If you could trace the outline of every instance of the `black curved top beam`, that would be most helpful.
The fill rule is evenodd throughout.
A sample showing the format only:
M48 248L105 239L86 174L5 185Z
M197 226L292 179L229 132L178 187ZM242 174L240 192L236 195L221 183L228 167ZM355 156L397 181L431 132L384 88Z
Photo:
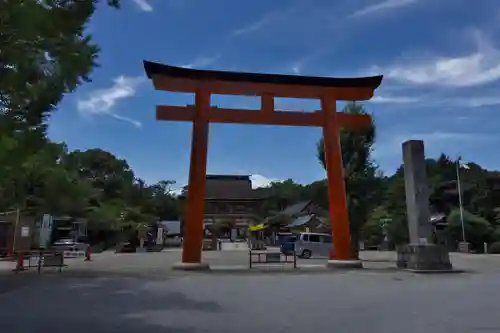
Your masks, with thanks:
M161 64L159 63L144 61L144 67L148 77L151 79L153 75L160 75L179 78L210 81L211 80L237 82L259 83L268 84L299 85L325 87L335 87L370 88L375 89L379 87L383 79L383 75L369 77L351 78L318 77L293 75L273 74L249 73L224 71L206 70L191 69Z

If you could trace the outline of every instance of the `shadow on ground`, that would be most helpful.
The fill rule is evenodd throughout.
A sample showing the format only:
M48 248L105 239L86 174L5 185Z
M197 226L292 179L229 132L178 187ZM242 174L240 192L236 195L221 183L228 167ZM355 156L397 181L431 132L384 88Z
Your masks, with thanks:
M0 322L2 322L2 332L17 333L40 332L49 332L53 333L64 332L83 333L118 332L123 333L142 332L155 333L159 332L184 333L200 332L199 330L189 327L189 322L183 327L169 326L165 319L175 314L175 311L188 311L194 314L206 312L215 313L221 311L220 305L214 302L202 301L189 298L182 293L150 287L152 282L140 281L130 278L121 279L109 278L84 279L60 278L52 276L41 277L37 282L27 287L0 296ZM152 320L151 317L158 317L158 320Z

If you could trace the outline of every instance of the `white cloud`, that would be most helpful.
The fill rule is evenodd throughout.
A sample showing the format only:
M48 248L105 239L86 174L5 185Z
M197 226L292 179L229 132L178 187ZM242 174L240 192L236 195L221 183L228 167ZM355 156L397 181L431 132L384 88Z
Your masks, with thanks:
M137 88L141 83L145 81L143 77L131 77L119 76L113 80L113 84L110 88L97 90L89 94L88 98L78 100L77 107L80 112L85 115L107 115L119 120L127 121L137 127L141 127L143 125L139 121L126 117L120 115L116 112L113 109L117 102L123 99L133 97L136 93Z
M477 51L467 55L452 57L428 57L420 61L384 67L373 67L371 72L384 73L386 78L406 83L418 85L429 85L451 87L469 87L482 85L494 82L500 80L500 51L491 46L480 34L476 34L476 39Z
M252 188L257 188L270 186L271 182L275 182L278 181L277 179L269 178L259 174L255 174L250 176L252 183Z
M485 142L493 140L498 140L500 137L490 135L481 133L442 132L436 131L437 132L423 133L401 133L390 136L391 137L381 138L374 146L374 158L380 159L396 155L401 155L402 151L402 143L408 140L423 140L427 148L431 148L441 150L441 151L450 146L450 143L458 143L461 145L472 142Z
M380 96L374 96L371 100L370 98L370 102L384 104L401 104L412 103L416 103L421 101L421 98L417 97L399 96L382 96L378 95Z
M140 9L140 10L144 11L149 12L153 11L153 7L151 6L147 0L132 0Z
M181 67L188 68L202 68L210 65L217 61L220 57L220 55L216 55L218 56L210 57L202 57L195 59L192 63L184 64L186 65L181 65Z
M473 107L480 107L489 106L500 105L500 97L471 97L469 98L457 98L446 100L445 99L445 104L448 100L448 103L458 107L463 106L475 108Z
M265 26L266 25L272 22L278 17L279 17L279 13L277 13L273 12L263 16L262 18L254 22L241 28L235 30L230 34L233 36L243 35L246 34L259 30Z
M441 107L441 106L465 108L476 108L488 106L500 105L500 97L496 96L483 96L461 97L441 97L427 94L420 96L408 96L386 95L378 95L369 100L368 103L385 104L412 104L421 107Z
M260 30L266 26L277 21L288 17L292 13L297 10L300 5L302 4L301 1L295 1L290 7L283 9L269 12L265 14L257 20L249 24L235 30L231 34L232 36L236 36L248 34Z
M298 75L299 73L300 75L301 68L301 64L297 63L298 64L293 65L291 69L291 70L293 73Z
M349 16L351 18L356 18L377 13L396 9L409 6L414 4L419 0L386 0L381 2L367 6L356 11Z

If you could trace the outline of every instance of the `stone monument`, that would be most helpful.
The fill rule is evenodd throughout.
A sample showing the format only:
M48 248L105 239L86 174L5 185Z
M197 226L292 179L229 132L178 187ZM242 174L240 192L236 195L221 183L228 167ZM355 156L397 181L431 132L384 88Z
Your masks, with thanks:
M403 143L402 147L403 153L405 187L406 201L410 243L397 249L398 254L397 267L419 271L428 271L451 270L452 266L449 257L449 253L445 248L433 243L432 233L433 229L430 219L429 199L430 191L427 181L424 148L424 143L420 140L411 140Z

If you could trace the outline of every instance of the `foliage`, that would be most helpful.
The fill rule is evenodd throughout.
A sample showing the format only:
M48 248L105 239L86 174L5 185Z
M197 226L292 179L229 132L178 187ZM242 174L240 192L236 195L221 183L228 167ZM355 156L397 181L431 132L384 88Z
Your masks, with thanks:
M465 233L467 242L469 242L473 248L480 249L483 247L483 243L488 241L488 237L491 231L491 227L487 220L481 217L464 210L463 215ZM447 219L449 232L456 241L462 241L462 227L459 209L453 209L450 213Z
M500 254L500 240L489 245L488 252L492 254Z
M61 166L48 156L43 156L38 152L56 149L56 144L48 142L45 136L47 119L62 99L64 95L73 91L83 82L89 81L89 75L96 66L99 49L92 41L86 25L98 5L98 0L71 1L67 0L25 0L21 1L0 1L0 173L3 177L0 181L0 191L2 195L1 208L13 206L41 208L50 202L49 206L43 208L55 211L79 209L61 206L81 206L80 198L86 195L71 192L78 187L82 191L84 186L73 186L72 181L76 181L75 174L71 171L66 175ZM52 206L53 201L39 199L56 192L67 201L64 203L60 201L57 207ZM107 0L109 6L119 7L120 0ZM76 202L70 202L73 194ZM44 163L45 168L38 163Z
M84 218L88 220L88 226L91 231L91 242L99 242L123 231L134 233L140 225L149 225L160 219L177 219L179 215L179 203L169 187L175 182L165 180L149 186L140 179L136 179L126 160L119 159L110 153L99 149L68 152L65 145L46 141L41 150L33 154L20 165L20 169L10 173L4 173L0 185L1 200L0 204L3 211L19 207L37 216L47 213L58 216L69 216L75 218Z
M85 30L87 23L94 12L99 1L93 0L72 1L64 0L29 0L25 1L0 1L0 78L1 133L13 133L19 130L26 132L41 130L43 132L45 128L44 122L50 113L61 100L64 94L71 92L81 83L89 80L89 74L97 65L96 61L99 49L92 41L90 35ZM118 7L119 0L108 0L111 6Z
M381 244L385 238L384 221L386 213L387 213L383 207L378 207L372 211L368 220L363 226L361 230L361 239L365 242L367 246L377 246Z

